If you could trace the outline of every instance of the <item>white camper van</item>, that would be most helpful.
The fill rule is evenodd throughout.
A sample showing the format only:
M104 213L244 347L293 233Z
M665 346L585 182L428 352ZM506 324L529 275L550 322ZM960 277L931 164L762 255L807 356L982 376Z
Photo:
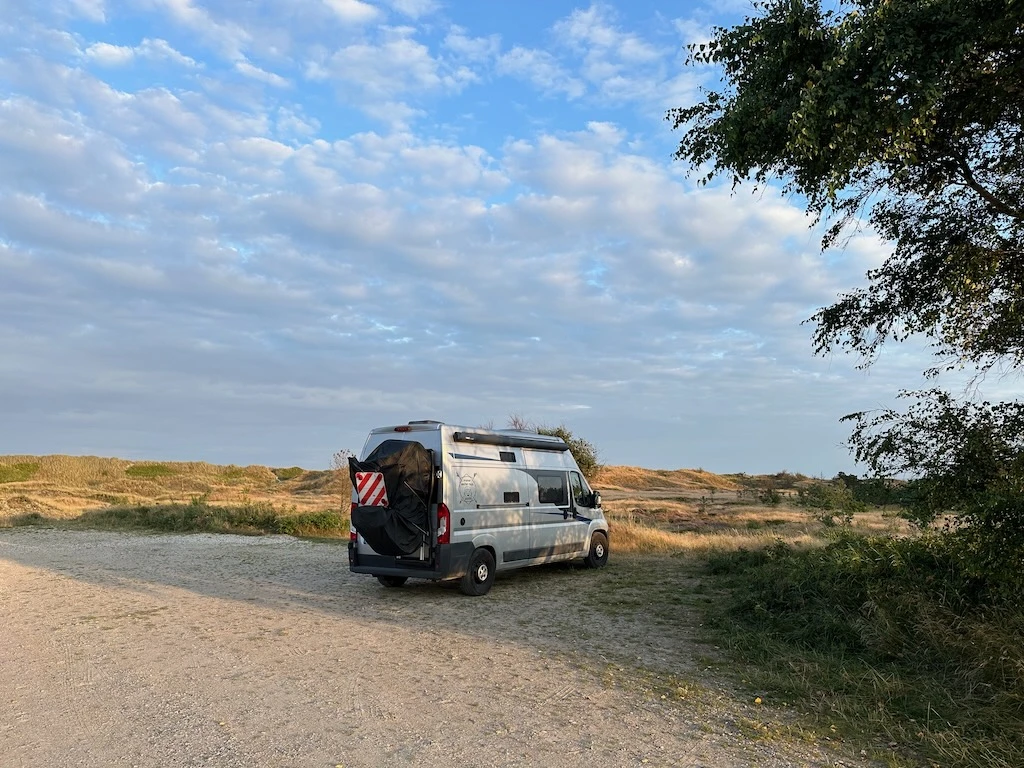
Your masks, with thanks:
M601 508L600 494L591 490L563 439L516 430L492 430L449 425L434 421L415 421L372 430L358 459L349 459L353 487L349 555L351 572L375 575L384 586L399 587L410 577L438 580L459 579L463 593L482 596L490 589L496 571L580 558L591 568L605 565L609 551L608 525Z

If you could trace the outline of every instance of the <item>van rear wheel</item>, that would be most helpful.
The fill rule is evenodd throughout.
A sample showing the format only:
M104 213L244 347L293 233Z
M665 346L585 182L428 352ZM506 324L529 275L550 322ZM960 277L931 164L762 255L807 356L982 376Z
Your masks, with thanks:
M467 571L460 580L460 589L464 594L472 596L482 596L490 590L495 576L495 560L489 549L479 548L472 553Z
M394 576L390 575L379 575L375 578L384 586L390 588L398 588L404 585L407 580L407 577Z
M586 566L590 568L598 568L602 567L607 563L609 552L607 535L602 532L595 532L591 538L590 550L584 561Z

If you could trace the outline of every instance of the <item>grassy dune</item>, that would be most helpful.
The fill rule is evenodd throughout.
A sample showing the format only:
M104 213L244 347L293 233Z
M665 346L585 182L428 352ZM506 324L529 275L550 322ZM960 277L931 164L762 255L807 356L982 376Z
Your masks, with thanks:
M215 465L202 462L134 462L115 458L52 456L0 456L0 518L31 513L54 519L73 519L85 512L112 507L189 504L197 500L212 506L265 504L292 509L299 514L347 507L350 491L347 473L258 466Z
M643 491L666 490L705 490L713 488L720 490L738 490L741 486L727 476L719 475L699 469L655 470L632 466L604 466L599 471L594 484L603 490L638 490Z
M347 510L351 491L347 473L289 467L217 465L201 462L130 461L119 458L0 455L0 525L61 521L104 527L146 527L167 530L194 530L347 535ZM606 494L604 506L612 529L613 548L618 552L675 553L758 548L780 539L809 547L819 542L820 527L806 512L784 504L772 506L758 503L756 488L791 488L808 478L787 473L771 476L719 475L701 470L652 470L628 466L604 466L594 484ZM860 516L856 524L867 530L889 530L896 524L876 513Z

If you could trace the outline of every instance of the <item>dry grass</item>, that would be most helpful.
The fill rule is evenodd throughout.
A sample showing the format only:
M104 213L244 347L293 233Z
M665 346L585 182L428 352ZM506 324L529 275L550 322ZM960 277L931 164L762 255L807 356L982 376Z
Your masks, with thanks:
M672 554L686 552L731 551L742 549L759 549L781 540L799 546L818 546L826 540L826 526L814 517L809 510L790 505L788 501L777 505L758 504L735 494L680 493L667 496L658 492L634 492L623 493L621 498L605 499L603 506L610 523L613 550L623 552ZM866 533L909 533L909 523L878 508L854 516L852 529Z
M261 466L223 466L200 462L134 462L116 458L53 456L0 456L0 518L27 513L37 513L52 519L73 519L87 511L122 506L153 504L183 504L198 499L210 505L223 506L266 503L293 510L299 514L347 507L350 491L347 472L311 471L293 468L280 472L281 480L272 468Z
M118 458L55 456L0 456L0 521L33 514L52 520L75 519L88 512L136 506L202 504L209 507L247 507L266 505L294 516L347 508L350 490L347 472L311 471L297 467L223 466L200 462L132 462ZM821 540L824 528L807 511L788 505L792 498L783 494L784 503L772 507L758 503L750 491L721 476L699 470L651 470L628 466L603 468L595 484L605 491L604 507L611 523L613 547L618 552L671 553L757 549L778 540L809 545ZM896 532L902 524L878 511L856 515L854 526L868 532Z
M661 554L704 553L714 551L736 551L742 549L761 549L779 540L779 535L769 531L754 531L738 529L710 532L678 532L668 531L635 518L613 518L609 520L612 550L616 552L646 554ZM824 540L808 532L786 537L786 541L798 546L819 546Z
M680 469L676 470L654 470L630 466L603 466L594 480L594 485L602 490L607 489L621 490L625 489L640 490L707 490L713 488L717 490L738 490L740 486L723 476L701 470Z

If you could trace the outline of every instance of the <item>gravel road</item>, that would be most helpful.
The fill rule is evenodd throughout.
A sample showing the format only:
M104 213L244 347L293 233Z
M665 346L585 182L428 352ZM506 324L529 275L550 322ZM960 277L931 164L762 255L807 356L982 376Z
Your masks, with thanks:
M566 566L538 568L499 578L489 596L468 599L449 586L416 581L399 590L381 588L374 578L349 574L344 546L277 536L162 535L35 529L0 529L0 768L67 766L293 766L297 768L393 766L691 766L859 766L816 745L785 738L756 739L751 724L764 721L771 731L776 713L743 701L701 673L685 607L668 614L652 609L635 579L644 561L615 558L598 573ZM614 588L618 608L610 610L601 595Z

